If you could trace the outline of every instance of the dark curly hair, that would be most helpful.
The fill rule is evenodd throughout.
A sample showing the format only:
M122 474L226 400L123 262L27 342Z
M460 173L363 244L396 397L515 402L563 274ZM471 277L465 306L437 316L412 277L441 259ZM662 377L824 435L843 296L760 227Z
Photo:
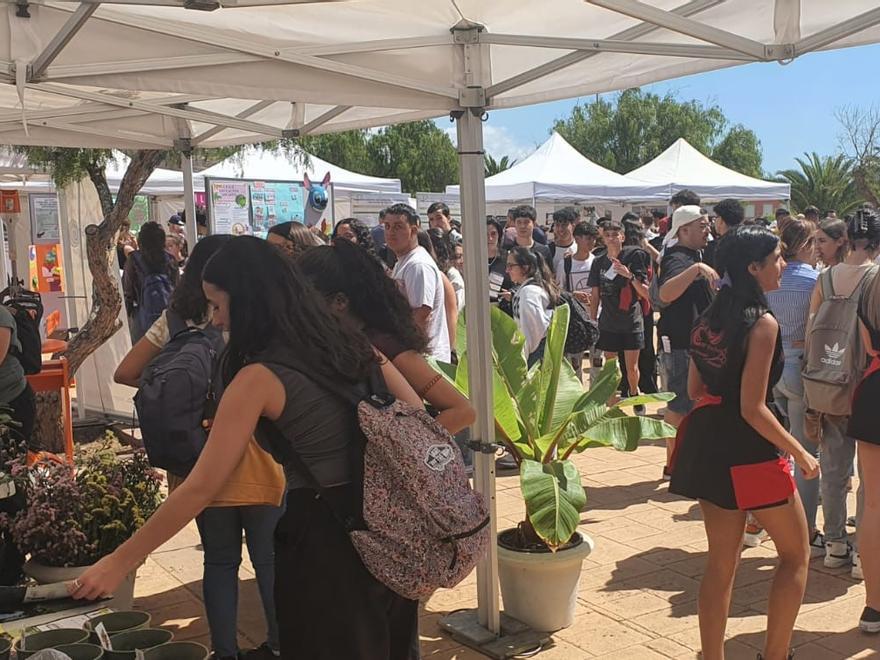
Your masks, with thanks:
M445 274L447 274L454 258L455 252L451 236L451 232L445 232L441 229L437 228L432 228L427 232L432 244L434 256L439 269Z
M180 280L174 290L168 307L182 318L200 324L207 321L209 316L207 303L202 286L202 277L205 266L212 256L220 250L233 237L229 235L216 234L204 237L195 246L187 262Z
M415 323L409 303L393 279L386 275L381 265L358 245L342 240L329 247L310 250L299 259L298 266L319 292L328 298L340 293L347 298L349 311L366 326L366 330L384 333L392 336L408 349L422 354L427 351L428 339L423 330Z
M363 248L370 254L378 258L378 254L373 240L371 231L369 227L358 219L353 217L349 217L338 222L334 228L331 239L335 242L337 240L340 228L345 225L349 226L355 235L357 244Z
M244 365L260 361L264 355L290 352L312 373L350 383L365 382L377 362L375 354L366 336L354 327L341 323L295 263L267 242L254 237L244 236L231 239L207 262L202 280L217 287L229 296L229 340L222 361L223 381L229 383ZM313 248L317 252L327 248Z

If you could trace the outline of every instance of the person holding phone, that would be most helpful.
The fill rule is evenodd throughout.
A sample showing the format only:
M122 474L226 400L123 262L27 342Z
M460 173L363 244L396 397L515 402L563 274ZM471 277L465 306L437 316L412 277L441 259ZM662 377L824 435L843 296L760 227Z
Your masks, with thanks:
M597 318L600 333L596 348L603 351L606 358L616 358L621 351L625 357L625 371L631 397L639 393L639 355L645 343L643 317L640 299L647 299L650 258L646 252L637 246L624 246L624 226L618 221L611 220L603 225L601 232L607 251L593 260L588 281L591 290L590 301L592 318Z

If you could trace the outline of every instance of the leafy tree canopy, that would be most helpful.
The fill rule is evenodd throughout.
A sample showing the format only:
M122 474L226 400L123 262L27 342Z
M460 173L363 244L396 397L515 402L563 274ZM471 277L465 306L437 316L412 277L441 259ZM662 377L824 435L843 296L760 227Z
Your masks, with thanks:
M598 164L620 173L626 173L652 160L679 138L684 138L694 147L720 164L751 176L761 176L762 153L759 140L753 132L739 124L731 126L722 109L716 105L707 106L697 101L680 101L671 93L661 96L636 88L624 91L610 99L600 98L591 103L576 105L567 118L557 120L552 127L583 154Z

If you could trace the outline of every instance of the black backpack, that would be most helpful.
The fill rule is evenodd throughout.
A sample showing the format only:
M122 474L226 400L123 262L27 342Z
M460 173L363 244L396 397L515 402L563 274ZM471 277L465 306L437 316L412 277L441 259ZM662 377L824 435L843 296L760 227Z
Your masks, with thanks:
M560 294L560 303L568 304L570 310L568 331L564 350L565 354L575 354L587 351L595 345L599 337L599 330L597 325L590 317L589 311L583 305L571 292L571 281L572 259L571 255L566 255L564 259L565 283L565 288Z
M203 426L203 421L213 417L218 397L218 375L219 357L224 345L221 331L211 326L201 329L188 326L181 317L170 309L165 311L171 339L145 369L134 399L146 453L151 464L181 477L186 476L195 464L207 440L208 433Z
M44 310L39 293L24 291L4 303L15 319L16 323L16 334L22 350L15 347L10 348L12 355L16 357L21 364L25 374L30 375L40 373L42 366L42 340L40 332L40 324L43 316Z

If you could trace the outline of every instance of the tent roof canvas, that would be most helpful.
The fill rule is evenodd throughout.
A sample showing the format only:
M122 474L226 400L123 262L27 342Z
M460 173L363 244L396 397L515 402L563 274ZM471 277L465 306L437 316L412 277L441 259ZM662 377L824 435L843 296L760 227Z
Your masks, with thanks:
M771 182L747 176L716 163L692 146L684 138L679 138L667 149L651 161L632 171L628 175L666 188L667 197L682 189L690 189L702 198L711 199L735 198L742 200L775 200L790 199L790 187L788 183Z
M328 171L331 176L335 191L397 193L401 193L401 183L399 179L380 178L352 172L311 155L305 155L308 161L307 166L299 157L299 162L282 153L249 149L243 154L232 156L211 167L201 171L198 175L202 179L206 177L281 180L301 181L306 172L313 181L321 181Z
M14 0L0 0L8 8L0 17L0 143L171 149L179 138L203 147L248 143L444 116L463 108L500 109L602 93L749 62L783 62L807 52L873 43L880 41L880 11L875 0L649 0L506 0L420 0L414 12L411 0L364 0L357 2L314 0L223 0L214 11L193 11L183 6L211 4L179 0L124 0L82 4L68 0L29 0L29 17L19 16Z
M554 131L548 140L530 155L507 170L485 179L487 202L541 199L560 201L598 200L665 199L666 192L663 186L652 185L638 180L634 177L620 175L589 160L564 139L558 132ZM459 193L459 186L447 186L447 193Z

